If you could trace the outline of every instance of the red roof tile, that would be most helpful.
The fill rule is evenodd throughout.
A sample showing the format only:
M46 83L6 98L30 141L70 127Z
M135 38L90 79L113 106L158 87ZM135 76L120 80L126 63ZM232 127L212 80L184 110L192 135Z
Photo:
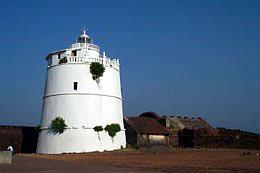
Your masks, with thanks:
M161 135L167 135L169 134L167 130L162 126L154 119L145 117L128 117L130 118L125 118L125 122L129 124L136 132L136 133L143 134Z

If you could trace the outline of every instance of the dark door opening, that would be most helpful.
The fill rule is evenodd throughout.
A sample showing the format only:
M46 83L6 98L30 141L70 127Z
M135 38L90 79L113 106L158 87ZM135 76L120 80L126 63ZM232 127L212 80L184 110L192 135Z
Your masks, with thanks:
M184 129L183 130L178 132L179 145L180 147L189 148L194 148L194 130Z

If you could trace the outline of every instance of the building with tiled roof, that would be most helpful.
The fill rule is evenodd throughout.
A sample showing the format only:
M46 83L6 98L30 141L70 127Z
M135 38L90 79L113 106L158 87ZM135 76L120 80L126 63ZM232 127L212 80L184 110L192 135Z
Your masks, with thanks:
M139 116L140 117L125 117L124 120L124 125L126 129L126 135L127 143L133 146L140 147L145 147L157 145L168 145L169 136L169 132L161 125L160 125L158 121L152 118Z
M164 116L160 119L159 120L160 124L161 124L169 131L170 135L169 141L170 145L175 146L182 146L183 144L187 145L186 144L190 147L193 147L194 145L194 141L192 133L192 131L199 129L204 129L207 131L212 131L213 129L206 121L199 117L197 118L189 118L185 116L175 116L169 115L171 116ZM185 133L187 132L188 130L188 133Z
M192 118L177 116L165 116L160 119L160 123L161 123L166 127L171 127L175 128L179 130L186 129L203 129L212 128L206 121L201 118Z

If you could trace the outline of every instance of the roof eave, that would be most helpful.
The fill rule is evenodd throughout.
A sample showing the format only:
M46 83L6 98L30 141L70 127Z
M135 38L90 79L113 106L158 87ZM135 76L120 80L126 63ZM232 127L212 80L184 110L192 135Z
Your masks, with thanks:
M54 51L48 54L45 58L46 60L52 55L58 53L65 52L70 49L64 49L60 50Z

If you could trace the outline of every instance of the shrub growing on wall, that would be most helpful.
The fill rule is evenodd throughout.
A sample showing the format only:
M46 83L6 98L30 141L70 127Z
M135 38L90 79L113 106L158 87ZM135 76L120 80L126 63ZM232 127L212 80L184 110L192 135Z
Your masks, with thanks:
M106 131L107 131L109 135L112 139L113 141L113 138L117 135L115 134L121 130L121 129L119 124L113 123L115 124L106 125L105 130Z
M67 63L67 58L65 57L59 60L59 64L66 63Z
M98 139L100 140L101 139L100 136L99 132L102 131L103 131L103 127L101 126L96 126L93 128L98 134Z
M92 62L90 66L90 71L94 80L98 79L99 77L103 76L103 74L105 71L105 67L103 66L104 65L97 62Z
M67 126L64 119L61 117L56 117L56 118L52 120L50 127L51 129L54 133L58 133L60 134L64 132L66 130Z
M93 129L97 132L103 131L103 127L101 126L95 126Z

